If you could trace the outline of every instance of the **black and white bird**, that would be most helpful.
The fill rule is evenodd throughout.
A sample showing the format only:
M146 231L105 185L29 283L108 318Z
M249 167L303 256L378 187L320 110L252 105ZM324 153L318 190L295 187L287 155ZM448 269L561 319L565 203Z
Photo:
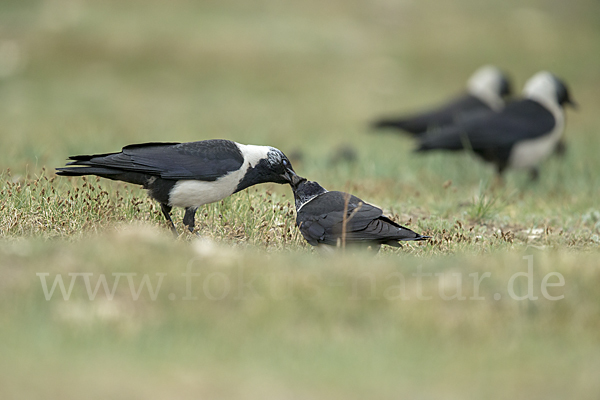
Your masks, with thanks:
M413 115L393 118L382 118L374 122L372 126L376 129L387 128L395 128L414 135L418 135L433 130L484 114L502 110L505 104L505 98L511 93L511 85L505 74L497 67L488 65L478 69L468 80L466 93L460 95L437 108Z
M537 179L539 173L537 167L545 159L554 152L562 137L565 126L565 117L563 107L566 103L576 107L564 82L549 72L542 71L530 78L524 87L522 100L510 102L500 113L491 114L447 127L433 135L421 137L417 151L469 149L486 161L495 164L499 176L508 168L530 169L532 179Z
M287 157L278 149L267 146L245 145L227 140L216 139L185 143L153 143L135 144L124 147L121 152L104 154L72 156L66 167L57 168L57 175L68 176L94 175L110 179L141 185L148 190L148 195L160 203L161 209L173 232L177 233L170 215L172 207L186 208L183 222L192 233L195 226L195 211L202 205L218 201L255 184L270 182L290 185L300 179L295 173Z
M429 239L429 237L418 234L396 223L384 215L381 209L347 193L336 191L328 191L317 183L302 178L299 182L293 185L297 215L296 222L302 235L310 245L315 246L323 245L332 246L340 246L344 240L346 245L355 245L370 246L377 249L383 244L400 248L400 241L416 241Z

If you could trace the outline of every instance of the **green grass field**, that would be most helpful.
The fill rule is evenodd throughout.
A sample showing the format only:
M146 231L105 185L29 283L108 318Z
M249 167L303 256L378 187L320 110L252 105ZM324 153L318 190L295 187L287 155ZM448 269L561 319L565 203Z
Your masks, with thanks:
M600 184L599 173L600 6L594 1L389 1L159 1L9 0L0 5L0 399L217 399L313 398L326 399L597 399L600 394L600 268ZM104 180L57 178L53 172L69 155L115 151L132 142L189 141L213 138L276 146L288 154L302 154L294 170L332 190L348 191L383 208L398 221L434 239L371 255L350 251L329 255L313 251L296 229L292 193L288 186L260 185L198 210L199 239L189 233L173 239L156 205L137 187ZM392 133L374 134L366 127L374 116L424 108L459 92L474 69L490 62L510 72L517 92L532 74L546 68L566 80L581 110L567 110L567 155L549 159L542 167L541 180L533 185L525 172L509 171L503 187L493 187L494 171L469 154L412 154L412 140ZM357 162L335 162L338 149L349 146L357 152ZM176 210L173 217L181 232L183 212Z

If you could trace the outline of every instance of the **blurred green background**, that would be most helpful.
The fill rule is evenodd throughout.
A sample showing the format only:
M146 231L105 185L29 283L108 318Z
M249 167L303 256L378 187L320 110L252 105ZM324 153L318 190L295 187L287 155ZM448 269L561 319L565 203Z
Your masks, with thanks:
M0 4L0 168L3 172L0 269L0 398L170 398L302 398L531 399L598 398L600 296L597 291L600 220L599 146L600 104L600 3L595 0L411 1L373 0L151 1L3 0ZM64 209L55 200L83 182L63 179L39 184L57 188L52 216L39 216L45 196L6 194L32 177L63 164L68 155L115 151L130 143L157 141L190 141L222 137L244 143L272 145L289 154L303 153L295 171L332 189L347 190L398 214L402 223L412 220L414 230L432 232L437 244L385 252L376 258L366 255L329 258L308 251L297 233L280 240L275 219L291 219L286 208L250 239L227 230L256 220L234 215L241 206L271 207L252 191L208 208L212 218L201 234L226 241L209 252L186 240L172 241L150 201L140 209L109 206L87 224L77 202ZM525 173L509 172L505 187L494 194L486 190L494 171L470 156L445 154L413 155L411 141L398 135L370 133L367 122L378 115L408 112L433 105L462 91L470 74L483 64L494 64L510 73L517 94L530 76L544 68L565 79L580 107L578 112L567 111L567 157L545 162L539 184L530 187ZM203 274L224 273L233 280L242 269L256 278L258 296L214 302L204 298L196 302L168 301L167 292L182 298L186 289L167 279L158 302L144 296L134 302L123 285L114 301L87 301L82 283L75 286L74 299L45 301L36 273L113 272L166 273L175 278L194 257L202 257ZM542 275L556 270L565 276L565 301L429 301L387 301L381 296L390 273L403 272L408 292L415 292L415 268L423 263L429 272L493 273L485 294L504 292L510 274L525 269L521 255L535 252L537 286ZM331 163L339 146L352 146L358 155L357 163ZM269 185L275 204L289 200L289 187ZM114 221L151 220L145 228L123 228ZM375 296L362 277L367 270L377 285ZM270 294L274 287L292 294L284 300ZM310 291L315 274L319 277L318 296ZM229 228L220 225L221 212L229 220Z
M244 143L270 144L288 152L299 148L317 160L342 141L360 147L365 160L410 157L411 143L386 136L366 136L366 123L378 114L401 113L433 105L463 90L468 76L482 64L494 64L510 72L517 94L528 77L545 68L564 78L582 107L577 115L569 115L567 138L575 143L596 140L600 55L600 7L596 1L418 1L254 1L78 1L74 0L16 1L2 1L0 16L0 120L2 157L0 167L18 169L60 165L70 154L112 151L132 142L157 141L189 141L213 138L227 138ZM318 169L306 168L318 179Z

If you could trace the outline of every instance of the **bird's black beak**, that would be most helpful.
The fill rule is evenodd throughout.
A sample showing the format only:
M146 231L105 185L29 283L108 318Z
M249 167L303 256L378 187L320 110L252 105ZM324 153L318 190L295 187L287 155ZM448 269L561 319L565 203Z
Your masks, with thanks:
M297 175L294 175L291 185L293 190L295 191L302 182L306 182L308 180L305 178L301 177Z
M286 168L286 169L283 175L282 176L286 181L292 185L294 184L295 179L299 178L298 177L294 170L291 168Z
M290 168L288 169L287 169L284 175L284 177L291 186L294 191L300 183L304 181L306 181L306 179L301 177L297 175L294 170Z
M579 108L579 104L571 98L570 97L566 99L565 103L570 105L573 109L577 110Z
M512 88L510 83L507 79L503 77L501 80L500 89L500 96L502 97L506 97L510 95L512 91Z

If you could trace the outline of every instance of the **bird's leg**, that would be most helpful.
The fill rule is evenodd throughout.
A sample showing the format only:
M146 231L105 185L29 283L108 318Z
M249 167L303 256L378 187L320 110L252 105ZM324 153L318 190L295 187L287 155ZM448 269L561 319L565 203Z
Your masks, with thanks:
M530 169L530 174L529 172L530 178L530 182L536 182L540 179L539 178L540 173L538 168L534 167Z
M195 214L197 210L197 207L186 207L185 212L183 220L184 225L188 227L189 231L193 233L194 232L195 224Z
M170 226L171 230L175 236L177 238L178 234L170 215L170 213L172 209L172 207L167 204L163 203L161 203L161 210L167 221Z
M504 187L504 184L503 173L506 167L506 165L502 164L498 164L497 167L497 172L491 187L492 191L499 189Z
M503 175L502 175L499 173L495 175L494 180L492 183L491 188L490 188L492 192L495 192L503 188L505 183L504 180Z
M379 252L381 248L381 244L373 244L367 247L368 254L377 255ZM398 246L401 248L402 248L402 244L401 246L398 242Z
M560 157L564 157L567 150L567 146L563 138L556 144L556 146L554 150L554 154Z

